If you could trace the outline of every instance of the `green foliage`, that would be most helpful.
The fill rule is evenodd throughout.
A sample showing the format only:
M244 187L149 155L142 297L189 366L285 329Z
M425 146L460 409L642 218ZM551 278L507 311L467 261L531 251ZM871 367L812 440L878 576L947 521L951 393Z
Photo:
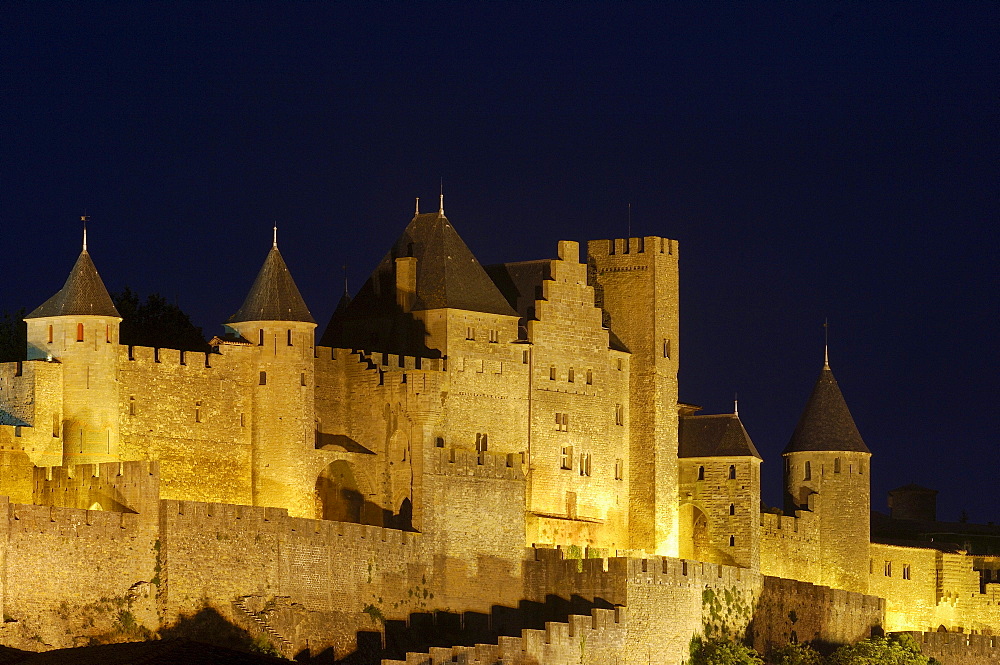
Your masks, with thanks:
M120 326L120 343L127 345L131 345L205 352L210 350L200 328L194 326L189 317L178 306L171 304L162 296L158 294L149 295L143 302L138 295L127 287L123 291L112 295L112 299L123 320Z
M823 657L818 652L808 645L800 644L788 644L772 651L768 659L769 665L823 665L824 661Z
M362 611L367 614L368 614L371 619L373 624L384 624L385 618L381 610L373 604L367 604Z
M27 343L27 332L26 323L22 320L26 314L26 310L22 308L12 313L6 311L0 319L0 362L12 362L26 359Z
M929 665L930 659L922 655L916 642L908 635L871 638L839 648L831 656L829 660L830 665Z
M254 653L278 657L283 657L280 652L267 637L262 634L257 634L252 640L249 646L249 652Z
M691 643L691 657L687 665L763 665L763 661L755 650L742 644L725 640L703 640L695 636Z

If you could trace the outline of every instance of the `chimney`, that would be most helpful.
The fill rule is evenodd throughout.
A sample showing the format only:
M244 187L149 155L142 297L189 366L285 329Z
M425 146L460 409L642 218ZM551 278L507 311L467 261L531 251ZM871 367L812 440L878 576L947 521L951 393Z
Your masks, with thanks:
M401 257L395 259L396 289L396 297L397 303L404 312L410 312L414 303L416 291L416 269L417 259L414 257Z

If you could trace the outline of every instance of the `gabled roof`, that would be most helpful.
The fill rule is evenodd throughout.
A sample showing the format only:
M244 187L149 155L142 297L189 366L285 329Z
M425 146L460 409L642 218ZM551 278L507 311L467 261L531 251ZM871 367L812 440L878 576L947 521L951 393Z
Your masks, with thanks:
M57 316L86 315L107 316L121 318L88 252L83 250L73 267L62 289L29 314L26 318L39 318Z
M714 457L751 456L762 459L737 415L733 414L686 416L679 418L679 439L678 456L682 458L695 457Z
M822 370L790 441L782 453L817 451L841 451L870 453L861 436L830 368L826 365Z
M276 245L270 250L241 308L227 322L234 323L248 321L295 321L315 323Z

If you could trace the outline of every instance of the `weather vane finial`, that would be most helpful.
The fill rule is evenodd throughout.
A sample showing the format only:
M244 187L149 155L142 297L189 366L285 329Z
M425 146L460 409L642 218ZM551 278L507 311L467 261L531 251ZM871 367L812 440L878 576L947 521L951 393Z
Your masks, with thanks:
M345 259L345 264L343 265L344 285L344 296L349 296L348 281L347 262Z
M734 415L738 416L739 415L738 408L738 392L734 394Z
M274 221L273 232L273 248L277 249L277 229L276 220Z
M439 209L439 215L444 217L444 206L443 183L443 178L442 176L440 184Z
M415 208L415 216L420 214L419 211L419 197L416 197Z
M829 363L828 348L828 319L825 319L823 326L824 328L824 334L825 338L824 343L824 369L830 369Z
M85 253L87 250L87 222L89 221L89 217L86 213L79 218L83 224L83 234L82 249Z

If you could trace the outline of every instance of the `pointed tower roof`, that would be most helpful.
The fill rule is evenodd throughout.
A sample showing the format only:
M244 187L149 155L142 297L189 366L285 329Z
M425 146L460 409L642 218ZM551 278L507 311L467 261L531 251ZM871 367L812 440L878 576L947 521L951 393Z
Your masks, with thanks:
M442 212L415 215L405 229L345 310L337 311L351 318L385 312L395 307L396 297L395 259L402 257L416 257L416 292L411 311L450 308L513 316L517 315Z
M241 308L227 322L234 323L248 321L295 321L315 323L278 249L275 241L266 258Z
M828 363L825 363L790 441L782 454L810 451L841 451L870 453L858 430Z
M751 456L762 459L736 413L719 415L685 416L680 418L680 423L678 456L682 458L693 457L710 457Z
M25 319L57 316L86 315L108 316L121 318L85 246L72 269L62 289L34 310Z

